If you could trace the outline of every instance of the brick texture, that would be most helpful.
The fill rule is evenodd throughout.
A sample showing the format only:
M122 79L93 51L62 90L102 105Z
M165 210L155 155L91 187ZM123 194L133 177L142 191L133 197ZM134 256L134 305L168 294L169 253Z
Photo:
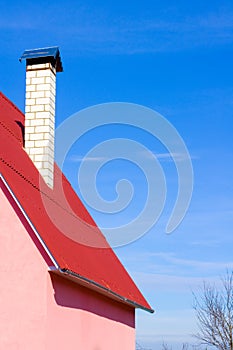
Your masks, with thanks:
M56 74L55 70L49 62L45 64L29 65L28 64L26 74L26 95L25 118L25 149L37 168L44 179L48 186L53 187L54 155L54 126L55 104L56 78Z

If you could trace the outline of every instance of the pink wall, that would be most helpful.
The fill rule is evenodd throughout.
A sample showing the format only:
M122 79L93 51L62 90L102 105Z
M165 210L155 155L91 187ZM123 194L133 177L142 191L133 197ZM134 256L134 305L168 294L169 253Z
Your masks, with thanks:
M0 349L14 350L19 349L26 350L53 349L112 350L135 350L135 335L134 310L122 304L118 303L56 275L48 274L48 268L52 263L44 252L23 216L2 183L0 191L0 254L1 258L0 271L1 286L0 291Z

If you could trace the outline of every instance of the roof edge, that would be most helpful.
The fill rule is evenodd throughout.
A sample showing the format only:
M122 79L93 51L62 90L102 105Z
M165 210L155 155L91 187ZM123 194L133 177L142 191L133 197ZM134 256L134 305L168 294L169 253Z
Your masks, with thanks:
M53 273L63 277L83 286L87 287L92 290L104 295L110 298L119 302L119 301L130 306L134 308L134 309L139 308L150 313L154 313L154 310L150 308L147 308L137 303L118 294L110 289L107 288L94 281L84 277L68 269L62 268L58 268L51 267L49 270L50 273Z
M44 250L50 259L54 264L55 268L59 268L59 265L48 248L43 240L39 234L28 216L24 210L20 203L11 189L9 185L1 172L0 175L0 181L1 179L3 183L7 190L10 194L16 204L26 220L37 238L39 241Z
M31 228L46 253L54 264L54 266L49 267L49 272L57 274L78 284L86 287L119 302L119 301L136 309L137 308L141 309L150 313L154 313L154 309L145 307L144 306L122 296L118 294L110 289L103 286L96 282L78 274L68 269L61 268L57 262L41 237L34 226L30 219L26 213L12 190L1 172L0 174L0 180L4 185L18 207Z

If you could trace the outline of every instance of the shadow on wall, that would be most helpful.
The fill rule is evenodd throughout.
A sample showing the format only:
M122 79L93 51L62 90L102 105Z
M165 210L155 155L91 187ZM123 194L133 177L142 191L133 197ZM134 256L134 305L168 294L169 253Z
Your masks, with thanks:
M115 301L87 288L77 284L60 276L56 275L51 272L50 274L54 291L54 297L57 304L63 307L73 308L86 311L100 316L106 318L116 321L129 326L135 329L135 316L134 318L135 311L134 309L122 303ZM99 348L94 350L100 350Z
M73 308L86 311L128 326L135 329L135 309L120 302L118 302L98 293L55 274L51 272L50 275L54 292L54 297L56 304L62 307ZM26 219L10 194L4 185L2 185L3 192L6 196L29 235L32 241L35 245L43 258L48 267L53 265L53 263L48 256Z

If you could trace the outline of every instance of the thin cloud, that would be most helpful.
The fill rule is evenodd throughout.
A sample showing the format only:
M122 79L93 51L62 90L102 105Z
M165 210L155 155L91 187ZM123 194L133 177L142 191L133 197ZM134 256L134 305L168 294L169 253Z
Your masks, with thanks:
M219 246L221 242L218 240L206 239L208 240L201 240L193 241L189 243L191 246L210 247L214 247Z
M162 292L175 293L185 293L197 290L202 286L204 281L211 284L220 285L221 281L215 277L211 276L211 277L203 274L203 276L182 276L178 274L169 274L155 273L137 272L133 272L133 276L137 282L138 285L142 287L144 291L148 289L148 291L154 290L160 293Z
M71 162L75 163L79 163L83 161L88 162L98 162L108 160L108 158L104 157L88 157L76 155L71 155L73 156L70 156L68 160Z
M90 50L99 51L104 51L107 47L109 52L135 54L133 53L175 51L189 48L205 46L213 46L226 44L233 42L233 13L226 14L211 14L204 17L187 17L179 21L165 21L156 19L151 19L140 21L129 21L123 18L120 23L112 24L106 28L100 24L91 28L86 27L87 32L82 32L82 41L87 42ZM94 31L96 35L88 35ZM101 46L95 45L101 42Z
M146 151L141 153L141 156L147 159L154 160L154 157L161 161L166 162L171 162L178 161L176 162L184 161L188 160L187 154L179 153L173 153L165 152L163 153L149 152ZM198 158L198 157L193 155L189 155L191 160L199 159Z
M131 54L139 53L179 51L199 47L213 47L228 44L233 42L233 12L224 10L218 13L207 13L200 16L192 16L181 17L175 13L170 12L166 17L161 13L155 14L152 18L147 15L143 20L136 20L125 17L118 18L111 14L111 22L109 19L109 14L102 9L93 8L91 13L89 8L84 6L78 6L75 8L70 8L65 11L56 8L56 12L51 5L47 5L43 13L43 27L41 27L41 21L35 19L33 15L36 11L38 7L28 6L22 10L21 8L16 15L13 10L5 12L0 24L0 29L7 29L18 32L26 28L30 28L35 36L40 32L40 37L47 34L48 29L52 38L59 36L61 45L68 50L72 49L72 54L75 54L73 46L79 47L78 55L86 53ZM59 21L55 20L56 16L59 17Z
M161 258L167 262L176 265L188 267L192 267L198 269L202 271L204 270L209 271L210 269L216 271L218 268L218 270L226 268L233 268L233 261L222 262L204 261L198 260L184 259L178 258L172 253L152 253L153 256Z
M219 277L225 273L227 269L233 269L233 261L221 261L221 262L197 260L177 257L173 252L159 252L155 253L151 252L142 252L137 254L131 255L128 254L125 258L128 264L132 266L132 273L134 273L139 282L143 284L147 275L146 271L151 271L151 276L149 277L147 283L152 285L155 283L162 286L166 285L168 289L173 289L173 282L175 289L183 288L188 282L191 286L198 285L205 279L212 282L219 279ZM143 271L141 268L143 265ZM176 287L176 282L178 283Z
M146 152L140 152L142 153L138 156L149 160L154 160L154 157L164 162L180 161L184 161L187 160L187 155L179 153L157 153L153 152L153 153L145 151ZM99 157L87 157L79 155L71 155L68 160L71 162L76 163L84 161L86 162L90 161L91 162L108 161L110 159L107 157L103 157L105 156ZM192 155L191 159L197 159L197 157L193 156ZM130 155L129 153L129 157L130 159Z
M33 21L23 19L21 20L15 21L1 20L0 23L0 30L30 30L35 29L35 25L33 22Z

